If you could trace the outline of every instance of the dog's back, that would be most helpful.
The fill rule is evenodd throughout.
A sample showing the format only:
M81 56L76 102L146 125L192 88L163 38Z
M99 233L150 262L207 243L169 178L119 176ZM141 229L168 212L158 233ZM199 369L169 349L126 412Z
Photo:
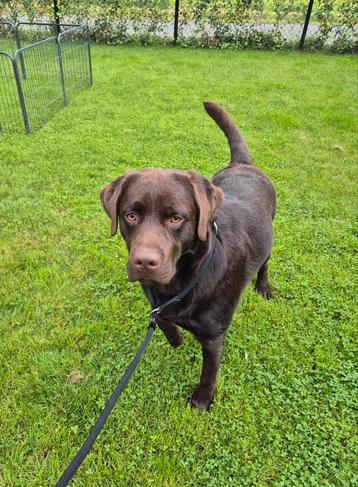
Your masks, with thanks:
M231 267L233 273L239 273L242 289L259 272L262 267L267 268L267 262L271 253L274 234L272 222L274 218L276 209L276 197L273 185L267 176L254 165L246 144L238 128L225 111L215 103L208 102L204 103L206 110L222 130L228 139L231 155L231 159L229 165L214 176L212 183L224 190L224 202L219 211L217 218L217 222L223 237L224 242L236 242L236 246L228 245L227 251L231 256ZM268 284L264 294L268 297Z

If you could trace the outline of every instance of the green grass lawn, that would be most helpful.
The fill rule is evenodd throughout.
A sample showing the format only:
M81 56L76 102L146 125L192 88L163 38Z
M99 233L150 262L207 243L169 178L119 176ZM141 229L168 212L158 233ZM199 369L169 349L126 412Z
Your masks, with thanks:
M0 142L0 487L53 486L87 434L145 334L149 309L138 284L127 283L125 246L119 238L110 239L110 223L99 202L99 189L126 170L158 166L196 170L209 177L229 160L229 152L223 135L203 110L202 100L213 100L223 105L240 126L258 166L270 176L278 192L275 246L271 262L272 301L266 302L249 287L230 329L214 405L208 414L192 410L186 402L200 375L201 349L187 332L183 347L172 350L159 329L137 372L116 407L93 450L75 478L74 486L195 486L349 486L358 481L356 465L357 441L355 434L358 374L353 365L357 356L354 338L355 259L356 235L354 226L356 190L355 154L356 114L356 60L352 57L285 53L184 50L167 48L93 47L94 85L53 118L43 129L31 135L1 135Z

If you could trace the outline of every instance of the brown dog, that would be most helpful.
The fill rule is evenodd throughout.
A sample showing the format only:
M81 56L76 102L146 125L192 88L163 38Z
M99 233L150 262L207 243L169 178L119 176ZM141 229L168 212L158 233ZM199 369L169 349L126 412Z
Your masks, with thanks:
M183 337L177 325L192 332L202 346L203 364L200 382L192 395L191 404L200 409L207 409L213 398L217 374L222 357L225 335L243 290L257 274L256 289L264 298L269 299L268 266L273 240L273 220L276 208L276 199L273 185L267 177L253 165L246 145L238 129L226 113L217 104L205 102L205 109L224 132L230 145L231 163L216 175L211 182L197 173L158 169L130 172L116 179L101 191L101 202L112 223L112 235L116 234L118 226L128 248L128 276L130 281L140 281L145 291L149 286L158 303L163 303L181 291L193 278L206 256L211 252L215 238L212 223L217 222L219 236L208 269L190 294L157 317L157 323L173 347L182 344Z

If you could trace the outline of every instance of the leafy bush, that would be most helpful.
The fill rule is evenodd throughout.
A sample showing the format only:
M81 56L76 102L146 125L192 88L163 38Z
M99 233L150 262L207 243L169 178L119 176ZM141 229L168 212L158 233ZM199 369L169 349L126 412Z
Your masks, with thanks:
M318 0L315 9L316 16L319 26L319 35L314 41L313 45L318 48L322 48L327 42L330 36L332 37L331 47L333 51L342 52L358 52L357 31L358 7L357 3L350 0L343 0L339 1L329 0Z
M181 45L199 47L272 49L297 47L302 31L307 8L307 0L181 0L180 9L179 41ZM174 16L174 1L164 0L63 0L59 3L61 19L68 21L89 22L93 40L100 43L117 44L132 42L146 45L154 41L167 42L172 40ZM357 52L357 26L358 4L352 0L316 0L312 12L310 27L307 36L307 49L318 50L326 48L338 52ZM52 18L52 3L44 0L4 0L0 14L16 22L19 15L25 15L31 20L42 17Z

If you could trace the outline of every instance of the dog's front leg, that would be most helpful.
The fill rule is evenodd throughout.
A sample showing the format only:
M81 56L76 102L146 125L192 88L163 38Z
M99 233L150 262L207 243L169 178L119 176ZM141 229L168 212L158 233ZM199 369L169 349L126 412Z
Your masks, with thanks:
M177 347L181 345L183 341L183 336L181 332L179 330L177 326L170 322L163 320L160 316L156 316L156 321L158 325L163 332L171 346L173 347Z
M193 393L191 399L191 405L196 408L203 410L207 410L213 399L217 376L223 353L224 347L225 333L214 339L210 339L197 336L196 337L201 344L203 356L203 363L200 381Z

